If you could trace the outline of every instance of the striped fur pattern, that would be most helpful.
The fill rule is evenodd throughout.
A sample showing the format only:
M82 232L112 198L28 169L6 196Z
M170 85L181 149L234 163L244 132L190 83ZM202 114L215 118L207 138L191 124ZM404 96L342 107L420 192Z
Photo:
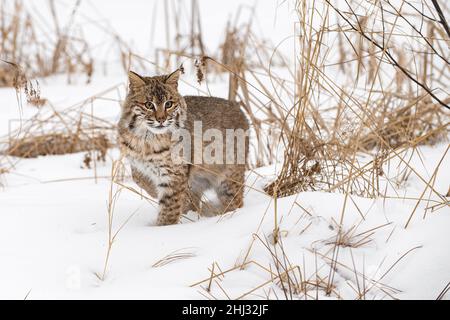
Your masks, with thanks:
M226 129L248 129L248 122L238 105L220 98L191 96L183 97L178 93L177 86L180 69L169 75L152 77L142 77L131 71L129 75L130 85L118 126L121 151L128 159L131 165L133 180L152 197L158 199L160 210L157 221L158 225L176 224L184 213L193 210L207 216L228 212L243 206L243 189L245 173L245 164L193 164L193 160L180 163L174 162L171 157L173 148L177 147L180 141L172 141L172 135L178 130L185 129L191 132L194 140L193 127L194 121L201 121L203 125L203 132L209 128L215 128L224 133ZM219 199L218 203L202 201L203 193L209 189L215 190ZM245 146L245 155L248 155L248 140Z

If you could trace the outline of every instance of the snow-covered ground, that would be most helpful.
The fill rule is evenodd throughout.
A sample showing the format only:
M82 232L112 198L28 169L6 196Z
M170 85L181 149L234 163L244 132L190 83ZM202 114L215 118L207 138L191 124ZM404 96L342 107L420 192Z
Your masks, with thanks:
M154 226L157 210L154 204L125 189L119 195L114 212L113 232L119 231L111 249L105 278L101 281L108 247L108 204L112 163L120 157L117 149L108 150L107 162L98 162L95 170L83 167L84 153L26 159L9 158L16 165L7 173L0 175L0 298L22 299L75 298L202 299L206 296L220 298L285 298L281 286L271 281L270 268L275 275L274 261L265 241L270 242L274 227L274 201L261 191L264 185L276 176L276 165L248 172L244 208L221 217L201 218L192 213L177 225L162 227ZM412 173L405 186L388 192L392 198L369 199L335 193L305 192L278 200L276 206L282 246L291 266L298 266L303 278L313 282L324 279L325 285L330 274L333 243L337 233L337 222L342 218L344 232L351 229L353 247L341 246L337 254L332 293L326 297L322 289L317 292L319 298L359 299L358 292L367 291L365 298L435 299L450 280L450 210L448 205L425 214L425 208L434 204L421 200L407 229L405 225L426 185ZM123 72L119 69L108 76L95 75L91 84L85 85L82 81L67 85L62 75L40 80L42 96L50 101L56 109L61 110L93 95L127 81ZM110 2L95 0L95 5L115 28L134 43L151 36L147 34L132 35L137 21L145 21L145 10L130 11L130 0L110 7ZM0 136L7 135L10 119L28 119L36 113L36 108L25 104L19 110L14 89L4 88L0 90ZM419 147L412 157L410 164L427 182L447 149L446 143L430 147ZM212 2L200 1L205 25L218 26L205 31L207 39L214 43L220 36L213 30L221 30L227 19L241 1L231 1L220 14L212 7ZM261 28L275 42L280 41L292 24L286 19L274 19L275 7L270 11L265 6L258 13ZM95 101L95 114L112 122L117 121L120 107L116 102L106 99ZM439 193L445 195L449 189L450 173L450 159L447 154L440 167L434 186ZM225 78L208 85L214 95L227 96L227 82ZM234 268L248 261L244 268L232 270L212 280L210 293L205 292L213 265L215 274ZM181 84L180 91L184 94L198 93L204 86ZM105 96L112 99L124 98L124 85L112 92ZM134 188L138 188L129 177L123 183ZM315 288L308 291L308 298L315 298L316 292ZM394 160L386 171L394 172L396 164ZM271 249L281 251L281 247L269 245ZM140 3L142 7L152 8L151 4ZM285 15L291 9L283 7ZM180 257L172 259L168 255Z
M173 299L202 298L200 286L189 286L209 277L211 265L215 262L224 271L242 262L248 252L247 261L253 261L265 267L273 263L270 253L256 236L270 238L273 228L274 207L270 197L259 192L267 178L273 177L273 168L267 167L248 174L247 184L255 189L248 188L243 208L225 216L199 219L193 214L178 225L163 227L153 226L157 212L153 204L128 191L123 191L118 199L114 215L114 232L132 215L134 215L119 233L113 246L105 280L101 282L96 275L102 275L107 249L107 207L111 161L98 165L96 183L92 169L82 169L83 153L24 160L20 161L14 171L1 177L5 185L0 194L0 270L0 298L24 298L30 290L29 298L134 298ZM376 200L352 197L355 203L349 201L344 212L344 230L358 224L355 234L364 233L353 242L361 240L373 228L382 226L366 239L371 241L357 248L340 247L336 273L334 278L335 292L342 298L352 299L357 297L356 288L363 285L361 273L356 281L351 253L356 269L369 278L381 283L367 293L367 298L389 298L380 288L397 298L436 298L450 277L449 233L450 213L447 207L423 216L425 203L419 205L411 224L405 231L403 227L416 202L412 200L382 199ZM277 207L284 250L292 265L299 265L307 278L316 279L316 267L321 278L327 277L330 270L329 259L333 248L331 244L336 234L336 225L331 221L340 219L345 195L316 192L307 192L278 200ZM253 263L244 269L232 271L221 278L220 285L231 298L237 298L270 279L270 274ZM446 145L433 148L419 148L426 157L426 167L429 173L440 159ZM246 298L263 298L271 287L279 297L284 297L280 287L269 283ZM159 260L176 251L189 256L158 267L151 267ZM424 185L416 179L410 179L407 196L417 196ZM435 188L442 191L448 186L449 171L440 173ZM219 298L227 298L218 285L213 282L211 294ZM413 248L411 252L391 268L399 258ZM412 162L422 169L419 158ZM110 156L117 159L118 153L112 150ZM448 158L442 166L448 168ZM127 185L134 186L132 181L126 181ZM366 288L372 284L366 279Z

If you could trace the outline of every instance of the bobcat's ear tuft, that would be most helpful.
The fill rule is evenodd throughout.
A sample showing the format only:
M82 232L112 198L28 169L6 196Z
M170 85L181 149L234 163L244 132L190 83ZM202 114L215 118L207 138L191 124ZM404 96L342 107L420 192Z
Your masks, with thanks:
M178 82L180 75L183 71L182 67L169 74L166 78L165 83L172 86L176 88L178 87Z
M134 72L130 70L128 73L130 89L132 87L140 87L145 85L145 81L144 80L141 76Z

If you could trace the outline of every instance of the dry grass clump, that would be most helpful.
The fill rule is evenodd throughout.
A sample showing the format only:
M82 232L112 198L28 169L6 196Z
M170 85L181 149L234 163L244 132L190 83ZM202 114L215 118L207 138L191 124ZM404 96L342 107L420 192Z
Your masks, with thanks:
M404 162L398 152L420 144L433 144L448 139L449 109L448 87L441 80L450 76L450 66L445 49L445 39L437 38L439 25L428 17L423 23L423 29L429 29L428 36L409 23L411 17L421 20L427 15L424 11L406 10L407 2L401 2L398 8L389 3L390 10L381 4L367 7L347 1L345 7L326 1L322 4L309 6L297 1L297 10L299 17L298 55L295 81L296 91L292 94L294 102L286 121L291 129L282 128L282 141L286 141L283 167L277 179L265 188L268 193L275 196L287 196L306 190L334 190L372 197L382 194L378 182L383 173L382 166L394 157ZM323 40L332 36L338 43L338 61L329 58L332 52ZM374 161L363 169L356 159L363 154L374 157ZM410 38L414 40L405 51L399 51L387 42L405 44ZM337 80L324 70L343 73L345 77ZM313 18L320 9L321 15L320 22L313 23ZM332 16L336 16L338 23L345 25L329 25ZM413 29L411 35L403 31L405 25ZM414 72L410 65L418 66ZM327 98L318 98L319 94Z
M18 91L23 88L24 88L28 80L23 70L20 66L15 63L8 61L0 59L0 86L12 86Z
M419 144L426 145L433 145L446 139L449 133L447 125L448 121L448 112L439 104L428 101L410 99L403 102L404 106L397 107L393 106L385 108L377 108L373 115L374 123L373 129L364 134L359 142L360 150L368 152L380 146L380 140L387 142L382 148L395 149L407 145L419 138L426 135L426 138L421 140ZM355 144L354 137L350 137L350 144ZM444 103L450 103L450 99L444 99Z
M23 87L26 82L26 78L23 72L21 72L18 66L13 63L4 60L0 60L0 87L5 86L11 86L17 88Z
M21 139L13 139L5 153L10 156L25 158L34 158L39 156L54 155L58 155L88 151L98 151L99 155L98 160L105 160L106 151L112 144L104 134L101 134L89 137L85 137L75 134L64 134L51 133L38 136L28 136Z
M38 77L44 77L60 73L66 74L69 82L73 73L82 73L86 75L89 82L93 72L93 60L87 43L83 38L82 32L75 34L73 23L81 1L77 1L72 9L71 16L66 25L60 25L56 12L54 1L49 1L50 11L48 15L54 24L54 29L44 30L36 20L36 15L29 11L22 0L11 2L2 2L0 6L0 58L12 64L0 63L0 87L5 86L15 87L20 86L21 82L11 64L19 65L27 76L31 78Z
M321 162L326 159L325 150L325 145L301 138L294 140L287 150L289 150L299 154L288 154L287 158L291 166L283 165L282 170L276 181L273 182L266 186L265 190L267 193L276 197L281 197L308 190L315 190L319 188L317 184L318 177L321 173L323 168ZM298 156L298 161L294 162L292 160L293 156Z
M24 122L19 120L20 125L14 130L0 140L0 154L23 158L31 158L48 155L59 155L80 152L85 152L89 153L85 157L85 166L89 168L92 161L104 161L108 149L115 145L116 139L115 124L95 116L93 113L94 102L98 99L104 99L103 95L106 95L117 90L119 86L117 86L91 97L75 105L60 111L55 110L50 103L46 108L39 109L36 115ZM108 98L109 100L114 101L114 99Z

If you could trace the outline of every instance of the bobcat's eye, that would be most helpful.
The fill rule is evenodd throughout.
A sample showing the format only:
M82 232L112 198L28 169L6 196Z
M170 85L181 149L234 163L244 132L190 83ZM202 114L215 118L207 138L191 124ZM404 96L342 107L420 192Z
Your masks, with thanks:
M150 110L153 111L155 108L153 103L149 101L148 101L145 103L145 107Z
M166 101L165 104L165 109L169 109L173 106L173 102L171 101Z

